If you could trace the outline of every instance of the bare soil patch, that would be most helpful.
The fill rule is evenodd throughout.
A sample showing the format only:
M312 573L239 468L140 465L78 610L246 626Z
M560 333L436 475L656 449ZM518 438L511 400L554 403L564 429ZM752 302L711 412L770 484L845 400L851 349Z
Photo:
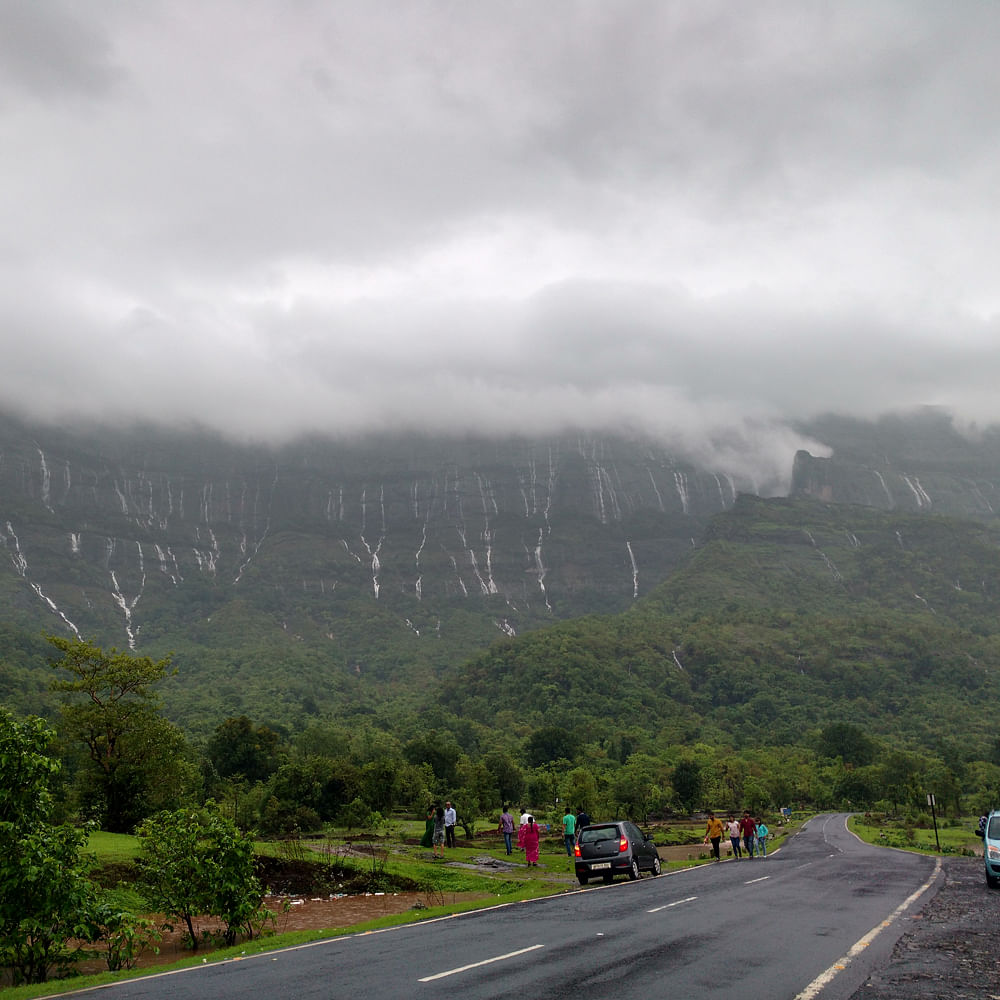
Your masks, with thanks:
M298 895L268 895L262 902L275 915L274 930L278 934L304 930L337 930L349 928L389 915L488 898L488 894L469 892L404 891L364 893L359 895L302 896ZM157 951L148 948L139 959L137 968L149 968L155 965L165 965L193 955L208 957L220 946L216 943L224 928L218 920L199 918L194 921L196 935L200 938L198 950L193 951L187 939L186 930L180 926L164 931ZM93 959L77 964L77 971L82 974L107 971L103 959ZM159 926L166 920L162 915L151 915Z

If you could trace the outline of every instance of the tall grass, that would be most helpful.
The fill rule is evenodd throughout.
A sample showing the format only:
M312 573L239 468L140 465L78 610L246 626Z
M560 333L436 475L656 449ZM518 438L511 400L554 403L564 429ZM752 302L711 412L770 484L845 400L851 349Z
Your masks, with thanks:
M100 863L126 862L134 860L138 856L139 847L137 838L131 835L110 833L98 831L89 836L86 849L89 853L95 854Z

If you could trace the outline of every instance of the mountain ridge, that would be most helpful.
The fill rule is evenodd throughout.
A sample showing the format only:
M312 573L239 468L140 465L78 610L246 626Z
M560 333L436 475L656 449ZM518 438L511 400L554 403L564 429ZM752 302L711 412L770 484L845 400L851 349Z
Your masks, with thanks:
M0 593L5 601L7 678L0 695L22 708L51 713L41 632L60 630L158 657L172 652L179 675L164 688L169 713L202 732L218 723L217 712L267 714L276 725L323 716L379 713L390 702L409 712L427 692L493 643L565 621L622 613L648 599L654 607L679 570L736 542L742 530L806 555L834 581L853 548L846 525L831 540L816 525L851 507L858 481L871 481L873 435L898 475L926 485L929 507L904 486L891 513L902 521L880 533L868 571L888 587L888 569L910 572L927 525L950 503L983 532L993 530L993 511L978 501L1000 479L994 438L986 435L954 455L957 433L944 416L875 424L829 420L807 429L812 436L833 442L833 458L796 455L790 497L759 506L739 488L752 485L681 462L649 440L571 436L547 441L425 438L415 435L348 443L312 437L281 448L229 443L215 436L148 430L101 434L32 428L8 418L0 421L0 542L9 557L0 567ZM803 501L816 505L814 523L767 525L774 512ZM759 588L751 562L729 564L727 587ZM948 585L972 591L984 548L979 548ZM915 586L898 604L940 603L938 589ZM793 609L806 598L803 579L791 577L785 599ZM688 601L712 599L688 577ZM887 512L875 502L859 505L860 511ZM935 443L921 449L913 443L922 434Z

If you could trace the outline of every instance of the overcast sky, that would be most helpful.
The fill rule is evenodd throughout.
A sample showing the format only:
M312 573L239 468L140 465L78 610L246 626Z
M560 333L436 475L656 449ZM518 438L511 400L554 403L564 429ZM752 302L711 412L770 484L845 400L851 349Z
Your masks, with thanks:
M990 0L784 0L734 4L731 0L331 0L141 0L0 0L0 390L4 404L34 417L193 420L248 437L392 427L536 432L630 424L702 456L719 444L789 454L801 441L785 424L826 410L864 415L934 403L980 423L1000 420L1000 4Z

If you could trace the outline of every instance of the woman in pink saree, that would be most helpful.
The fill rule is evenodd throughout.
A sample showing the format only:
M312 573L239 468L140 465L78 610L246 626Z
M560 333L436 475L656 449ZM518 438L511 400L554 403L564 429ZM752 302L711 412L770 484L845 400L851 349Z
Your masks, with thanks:
M527 864L529 867L538 865L539 857L539 846L540 834L539 829L532 816L528 815L527 822L519 828L518 843L525 851Z

